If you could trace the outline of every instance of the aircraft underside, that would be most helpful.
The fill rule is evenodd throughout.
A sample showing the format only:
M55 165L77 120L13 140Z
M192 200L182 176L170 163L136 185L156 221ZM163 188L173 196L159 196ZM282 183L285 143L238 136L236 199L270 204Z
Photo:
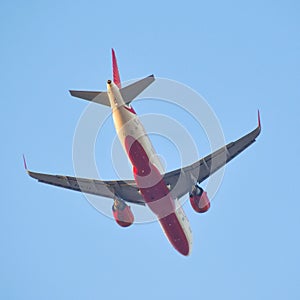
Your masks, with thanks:
M222 167L254 142L261 131L260 119L258 114L258 126L252 131L241 138L229 144L188 166L166 173L154 150L150 140L133 108L129 103L155 80L153 74L126 87L122 87L115 54L112 49L113 65L113 81L107 80L107 92L75 91L70 91L73 96L111 107L115 127L122 145L132 165L134 180L126 180L104 181L96 179L82 178L67 176L46 174L29 171L24 158L25 168L30 176L41 182L85 193L102 196L113 200L112 213L117 223L124 228L134 224L134 216L130 208L129 203L147 206L156 216L166 236L175 249L183 255L190 255L192 247L192 235L189 222L182 208L177 200L188 193L191 205L197 213L205 213L210 207L210 202L206 192L199 185L212 174Z

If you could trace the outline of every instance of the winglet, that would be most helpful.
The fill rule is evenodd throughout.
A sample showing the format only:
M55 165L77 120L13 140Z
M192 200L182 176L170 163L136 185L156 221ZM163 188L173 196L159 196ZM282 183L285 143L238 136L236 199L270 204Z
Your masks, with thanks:
M116 85L120 88L121 88L121 84L119 72L118 68L117 61L114 49L112 47L112 57L113 73L113 80Z
M24 153L23 156L23 161L25 170L28 172L27 164L26 161Z
M258 127L261 128L261 123L260 116L260 112L258 109Z

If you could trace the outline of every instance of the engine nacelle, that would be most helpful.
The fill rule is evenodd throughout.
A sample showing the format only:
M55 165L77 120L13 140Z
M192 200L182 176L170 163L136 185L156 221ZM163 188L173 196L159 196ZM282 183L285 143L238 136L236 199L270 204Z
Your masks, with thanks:
M123 201L119 199L114 199L114 203L112 207L113 215L115 219L118 224L119 225L123 227L127 227L133 224L134 220L134 216L129 206Z
M195 185L192 190L189 197L190 197L190 201L191 205L195 211L199 213L203 213L207 211L210 207L210 202L207 196L207 194L202 188L197 185Z

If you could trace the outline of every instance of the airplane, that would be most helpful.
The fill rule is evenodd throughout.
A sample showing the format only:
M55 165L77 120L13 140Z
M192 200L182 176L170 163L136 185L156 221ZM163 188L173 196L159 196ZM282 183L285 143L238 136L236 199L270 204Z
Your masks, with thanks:
M70 95L111 107L114 125L120 141L132 165L134 180L125 180L105 181L94 179L38 173L28 170L24 155L24 168L30 176L40 182L77 191L105 197L113 200L112 211L115 220L121 227L128 227L134 223L134 216L129 204L142 205L147 206L155 215L168 240L178 252L185 256L191 254L192 244L192 233L189 222L182 207L178 202L181 197L188 194L191 206L198 213L204 213L208 211L211 204L206 192L200 184L206 179L230 161L254 142L261 131L260 115L258 110L258 125L254 130L235 141L228 144L214 152L190 165L170 172L165 173L164 169L140 120L130 103L155 80L154 74L122 88L115 52L112 48L112 58L113 80L107 80L107 92L91 91L82 91L70 90Z

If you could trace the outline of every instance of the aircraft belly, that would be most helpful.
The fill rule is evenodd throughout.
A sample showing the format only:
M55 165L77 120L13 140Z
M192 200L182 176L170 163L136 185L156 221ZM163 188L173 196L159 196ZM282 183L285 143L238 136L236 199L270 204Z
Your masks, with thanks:
M121 143L129 158L133 166L134 177L141 194L150 210L156 215L166 236L175 249L184 255L189 255L191 251L192 241L192 237L189 223L181 207L176 207L175 202L163 178L164 171L163 167L156 154L149 138L146 134L145 130L134 110L126 105L123 105L113 110L113 117L116 130Z
M159 220L161 226L165 234L170 242L177 251L186 256L190 254L191 250L191 244L188 239L183 227L178 218L176 213L175 212Z
M157 217L166 236L170 242L181 254L186 255L190 254L192 242L191 233L188 221L181 207L177 208L169 190L163 178L163 176L160 172L150 160L145 150L139 141L131 136L126 136L125 141L125 147L129 157L133 166L134 177L141 194L150 209Z
M165 172L164 168L156 153L150 140L144 128L143 124L142 124L132 108L129 109L128 106L124 105L113 111L113 117L116 130L120 141L125 151L126 151L125 143L125 139L127 136L131 136L135 139L139 141L145 151L151 162L158 168L161 173Z

